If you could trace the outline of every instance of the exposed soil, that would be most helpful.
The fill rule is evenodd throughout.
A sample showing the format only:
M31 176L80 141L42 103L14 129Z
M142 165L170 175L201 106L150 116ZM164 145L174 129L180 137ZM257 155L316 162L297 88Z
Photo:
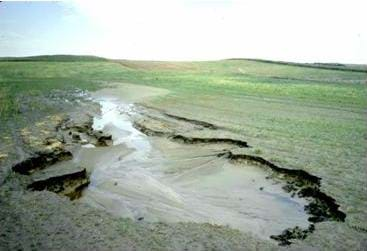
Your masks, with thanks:
M186 248L204 250L211 248L223 250L230 249L272 249L272 243L261 241L244 233L224 227L207 224L185 223L153 223L143 215L134 216L135 221L115 218L98 210L92 209L82 203L72 204L68 201L55 197L46 191L69 197L72 200L93 195L90 191L82 192L91 182L90 174L100 163L91 164L93 157L85 162L78 162L80 157L91 147L90 156L98 149L119 153L106 156L106 164L113 157L118 156L119 160L127 159L125 163L133 164L134 159L127 152L123 154L113 136L114 129L102 130L93 127L94 119L98 113L98 107L95 103L87 109L78 109L66 115L46 119L37 124L23 129L21 137L27 151L22 161L12 164L12 170L19 174L12 174L6 179L0 195L0 201L2 202L0 220L4 224L23 221L19 226L15 226L7 232L0 231L0 247L24 248L35 247L42 249L55 247L54 239L47 237L52 244L43 242L40 238L43 234L36 233L28 234L29 238L35 238L40 243L29 245L33 241L23 240L21 246L13 243L17 235L28 236L20 230L27 214L21 215L19 210L11 211L16 202L25 207L30 207L35 199L39 201L40 208L33 208L36 214L42 215L53 205L59 205L59 209L54 209L53 214L60 214L60 218L53 220L60 224L72 214L78 224L84 224L83 231L90 232L92 228L101 231L97 234L89 233L94 238L99 235L104 236L100 242L112 249L120 250L149 249L183 250ZM232 165L245 167L249 164L270 172L266 179L282 184L284 191L289 194L289 198L298 197L307 201L304 210L308 215L308 227L294 226L270 237L281 245L291 245L294 239L303 240L313 233L318 222L329 221L344 221L347 215L339 210L339 206L332 197L321 191L321 178L302 170L281 167L259 156L246 153L249 146L245 140L219 126L209 123L179 116L146 106L136 106L136 110L129 116L135 128L153 138L167 139L178 144L198 146L196 156L213 158L217 161L226 161ZM103 249L107 247L94 242L86 243L88 236L84 236L80 246L70 238L69 248L81 250L91 248ZM64 223L70 225L76 235L80 234L81 228L73 223ZM41 224L39 219L29 217L29 224ZM103 219L111 229L99 224L99 219ZM201 156L198 149L205 149L209 147L215 147L208 151L204 150ZM120 183L114 182L112 187L120 188ZM9 155L1 154L0 159L6 159ZM264 186L254 183L261 186L257 189L263 192ZM196 246L191 243L207 243ZM91 212L95 217L86 217ZM80 223L88 219L88 223ZM84 163L91 163L86 167ZM63 240L66 235L57 241ZM153 240L159 239L158 243ZM136 181L142 182L140 178Z
M188 144L225 144L232 145L240 147L249 147L249 145L244 141L234 139L226 138L208 138L190 137L178 134L164 132L162 131L158 131L151 129L147 127L143 124L138 122L134 122L134 126L139 130L147 135L152 136L165 136L170 139L177 142L180 142ZM185 120L188 122L192 123L191 122L190 120Z
M86 172L86 168L81 168L77 169L73 169L68 171L62 170L57 170L56 174L50 173L47 175L42 175L36 178L33 178L33 183L29 184L27 188L32 190L39 191L46 190L62 195L66 196L73 200L81 197L82 191L89 183L89 178Z
M242 153L233 153L233 151L224 149L221 153L217 154L217 158L226 158L236 164L241 165L249 163L274 171L268 178L276 180L280 180L286 183L283 188L286 192L290 193L292 197L296 195L302 198L306 198L308 202L304 209L310 216L308 220L310 223L309 228L303 229L297 226L293 228L285 229L280 235L272 235L271 238L279 242L280 245L290 245L292 239L304 239L315 230L315 223L326 221L344 221L346 217L345 213L339 210L339 206L332 197L326 194L320 190L321 182L321 178L299 169L289 169L281 167L259 156ZM227 138L208 137L202 138L182 135L179 131L184 131L189 135L193 135L190 131L198 128L192 127L188 130L180 130L181 125L178 126L178 121L207 128L202 122L172 115L170 115L163 111L157 109L155 114L153 107L149 107L149 120L145 117L135 120L134 125L137 129L149 136L165 137L173 141L186 144L224 144L241 147L249 147L246 141ZM218 129L219 127L211 124L210 129ZM177 119L177 122L172 123L172 119ZM148 113L143 108L142 113ZM164 116L170 118L165 120ZM205 128L199 128L200 131ZM225 130L224 127L219 130Z
M89 184L89 175L85 168L77 166L68 166L55 168L51 168L55 163L71 160L73 156L72 152L82 144L91 144L98 147L103 146L107 146L112 144L112 136L92 129L93 117L88 113L84 113L74 117L68 116L63 118L59 118L54 125L53 129L53 135L51 138L47 133L44 137L37 135L40 142L37 146L38 151L30 154L31 156L13 165L12 170L23 175L31 175L31 180L26 188L39 191L46 190L67 196L72 199L80 198L83 189ZM23 142L31 142L36 135L31 134L32 128L25 128L23 131ZM40 128L48 122L39 122Z
M72 164L81 149L91 149L92 156L99 151L104 152L112 147L111 153L130 152L125 146L112 146L113 142L111 136L91 127L93 123L93 118L98 112L98 106L87 100L85 103L78 102L69 113L60 114L49 116L20 130L19 139L17 147L19 155L7 152L1 153L1 168L8 176L2 176L0 190L0 225L5 227L0 227L0 250L7 250L84 250L88 249L97 250L212 250L238 250L244 247L250 250L271 250L275 247L270 243L259 240L250 235L226 227L209 224L183 223L148 223L141 216L136 222L131 220L113 216L103 210L95 209L75 199L80 198L83 190L90 182L91 167L99 165L86 155L82 166ZM5 171L9 164L14 172ZM109 156L104 160L108 162Z
M45 168L59 161L71 159L73 157L72 156L71 152L63 150L55 150L51 152L45 152L35 153L35 156L33 156L19 163L15 164L12 168L12 170L21 174L28 175L36 171L36 170L40 170Z
M92 164L93 168L90 186L85 191L82 200L93 206L107 211L117 216L131 218L137 221L164 222L210 222L214 224L227 225L245 232L250 232L267 241L271 234L280 233L286 228L297 225L308 227L307 216L303 209L304 201L297 196L293 197L283 191L281 184L286 182L276 182L266 178L269 173L253 165L246 165L246 168L239 168L226 159L217 157L218 153L223 153L223 147L242 149L248 148L246 141L233 140L229 134L219 138L198 137L206 131L221 134L219 129L206 129L195 121L181 119L177 120L160 112L159 114L149 111L149 118L136 107L122 102L115 98L98 98L102 107L102 115L95 118L93 128L105 130L112 134L113 145L98 151L94 148L84 148L75 156L74 165L79 165L85 161L86 157L99 165ZM147 137L135 129L132 122L133 118L140 121L145 120L154 123L154 116L160 117L154 126L162 126L166 130L158 134L165 137ZM133 150L126 153L115 151L125 145ZM178 130L187 134L180 136L174 135L173 130ZM166 118L170 125L165 127ZM193 136L196 131L199 136Z

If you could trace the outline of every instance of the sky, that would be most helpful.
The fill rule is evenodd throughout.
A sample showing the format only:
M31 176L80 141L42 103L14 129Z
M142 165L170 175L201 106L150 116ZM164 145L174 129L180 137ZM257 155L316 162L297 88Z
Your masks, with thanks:
M367 1L363 0L235 0L120 0L88 1L77 0L60 2L30 1L25 2L5 1L0 3L0 56L20 56L61 54L95 55L111 58L149 60L212 60L230 58L254 58L300 62L331 62L367 64Z

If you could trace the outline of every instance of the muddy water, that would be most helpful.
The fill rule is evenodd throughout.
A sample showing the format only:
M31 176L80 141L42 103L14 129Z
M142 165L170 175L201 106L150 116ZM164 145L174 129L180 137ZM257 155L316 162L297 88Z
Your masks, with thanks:
M118 216L129 217L137 220L174 222L183 221L206 222L229 226L246 232L250 232L264 239L268 239L270 235L281 233L284 229L296 226L307 227L307 216L303 209L306 202L299 198L292 198L282 190L281 185L270 179L266 179L268 173L259 167L234 165L216 156L221 149L215 146L185 145L171 142L163 138L146 137L132 126L130 115L134 114L134 106L111 98L103 98L98 100L102 108L102 115L94 120L94 128L106 131L112 134L114 143L112 147L94 148L84 147L74 160L84 165L92 166L91 183L84 193L82 200L96 207L104 209Z

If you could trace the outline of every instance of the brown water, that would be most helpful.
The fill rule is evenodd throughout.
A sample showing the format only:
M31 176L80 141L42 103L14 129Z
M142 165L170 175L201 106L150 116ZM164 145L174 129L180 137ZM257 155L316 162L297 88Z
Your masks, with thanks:
M201 222L207 222L215 224L226 225L239 230L252 233L262 238L268 239L270 235L281 233L284 229L295 226L308 227L307 216L303 209L305 204L304 200L296 197L292 198L289 194L283 191L281 185L270 179L266 179L268 173L261 168L249 165L245 166L233 165L228 160L216 157L221 148L213 146L185 145L171 142L163 138L147 137L133 127L130 116L135 113L133 105L124 103L117 99L107 98L101 98L102 115L94 120L94 129L102 129L111 133L114 141L114 146L101 148L83 147L72 161L90 167L92 171L91 183L84 193L82 201L122 217L128 217L138 220L172 222L186 221Z

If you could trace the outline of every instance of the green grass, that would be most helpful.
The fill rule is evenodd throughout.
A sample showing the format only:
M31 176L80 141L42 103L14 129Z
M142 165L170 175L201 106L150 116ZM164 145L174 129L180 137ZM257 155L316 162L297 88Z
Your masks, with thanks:
M11 117L16 115L18 111L17 101L24 96L35 96L50 93L50 91L57 89L62 90L69 90L77 88L91 90L95 90L102 83L95 81L94 73L97 72L102 75L108 74L110 64L105 65L100 63L92 62L35 62L0 62L0 114L3 119ZM106 69L107 73L103 70Z
M86 89L92 89L102 81L125 81L167 88L182 93L186 93L198 91L208 93L221 93L227 95L232 95L266 97L273 97L304 102L314 102L334 106L345 106L349 108L362 108L366 107L367 94L365 86L366 72L359 72L341 71L274 64L253 61L239 60L227 60L215 62L183 63L164 63L132 62L126 61L122 64L105 61L103 59L87 57L80 61L82 57L73 57L69 59L65 56L53 57L43 57L27 58L23 61L0 61L0 76L1 114L4 116L12 113L18 95L27 92L32 95L38 92L46 92L54 88L63 89L78 87Z
M303 169L322 178L322 189L335 198L347 215L347 223L338 227L338 231L351 238L357 238L358 234L352 230L353 225L367 229L365 220L367 205L365 198L366 192L366 152L367 127L366 122L367 94L365 66L353 66L350 71L348 66L339 66L344 70L312 67L248 60L225 60L213 62L168 62L120 61L92 60L75 58L69 60L63 56L59 58L34 58L30 61L0 61L0 113L2 121L11 120L17 115L18 104L24 96L36 96L46 94L55 89L69 90L76 88L94 90L109 82L125 82L164 88L170 90L170 94L153 100L151 104L177 114L218 124L246 138L255 151L267 158L285 167ZM335 225L331 225L324 231L334 231Z

